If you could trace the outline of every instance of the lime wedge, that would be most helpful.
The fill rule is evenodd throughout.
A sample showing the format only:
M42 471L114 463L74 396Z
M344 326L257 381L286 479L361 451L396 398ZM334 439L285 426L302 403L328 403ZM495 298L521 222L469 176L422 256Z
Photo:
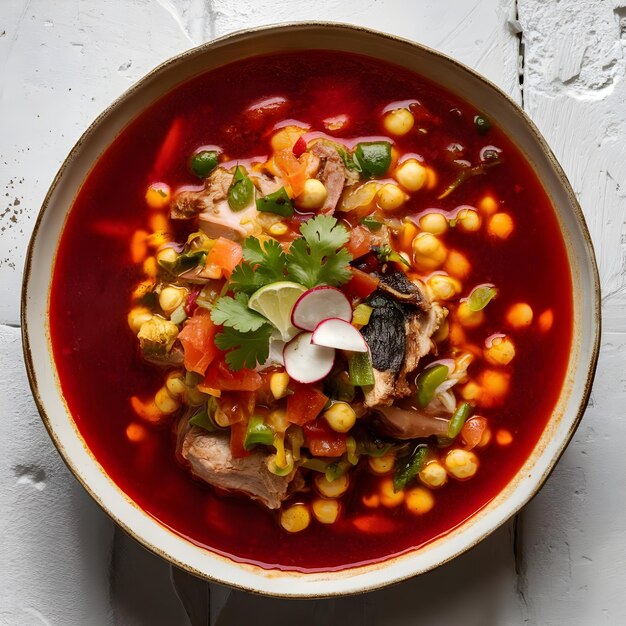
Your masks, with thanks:
M263 315L278 329L281 334L283 341L287 341L296 335L298 331L292 324L291 315L294 304L307 289L303 285L288 281L280 281L265 286L257 290L250 298L248 304L249 308Z

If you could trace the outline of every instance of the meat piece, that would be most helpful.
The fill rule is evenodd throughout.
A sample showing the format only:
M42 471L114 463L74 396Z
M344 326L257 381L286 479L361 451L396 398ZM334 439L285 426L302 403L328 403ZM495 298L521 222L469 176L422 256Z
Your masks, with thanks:
M193 474L210 484L221 489L242 492L253 499L257 500L270 509L277 509L291 493L302 488L303 480L295 468L288 476L280 477L269 472L266 463L269 454L259 448L253 449L250 455L244 458L234 459L231 454L228 435L224 433L210 433L198 427L193 427L179 437L180 454L189 464Z
M381 275L381 287L368 299L368 303L373 309L369 322L361 331L371 350L375 384L365 391L365 405L371 407L382 405L390 405L395 399L408 396L411 392L407 376L417 368L420 358L431 352L432 346L431 337L437 329L445 314L443 309L436 303L431 304L417 283L410 283L404 275ZM412 301L407 301L406 296L411 296Z
M175 196L170 209L170 218L175 219L191 219L199 216L200 227L209 237L216 238L223 237L235 240L241 240L249 235L258 234L255 230L256 226L254 218L257 214L254 198L249 206L239 211L233 211L228 204L228 191L232 182L233 174L219 166L205 181L204 189L197 191L181 191ZM278 190L282 184L279 180L251 172L249 175L255 187L263 196Z
M327 192L327 198L324 207L319 212L329 214L333 214L347 181L353 184L358 180L358 176L350 172L346 168L343 161L336 148L329 143L318 141L312 146L311 153L320 159L320 166L317 178L325 185Z
M376 411L377 422L376 427L380 433L391 438L405 440L433 436L447 436L451 413L444 407L442 403L435 399L425 408L393 406L381 406Z

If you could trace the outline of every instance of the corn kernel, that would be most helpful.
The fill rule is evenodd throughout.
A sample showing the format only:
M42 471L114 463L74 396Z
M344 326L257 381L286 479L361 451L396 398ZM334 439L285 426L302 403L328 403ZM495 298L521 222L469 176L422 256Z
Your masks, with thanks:
M441 463L437 461L431 461L425 465L423 469L419 472L419 477L422 482L428 486L434 488L440 487L446 483L447 479L447 472Z
M348 432L354 425L356 421L356 414L353 408L345 402L335 402L329 409L325 411L323 415L330 426L335 432L344 433Z
M430 233L425 232L419 234L413 241L412 246L415 262L420 268L435 270L445 261L447 253L447 249L437 237Z
M478 203L478 207L481 211L487 215L490 215L496 212L498 208L498 204L494 197L490 195L485 195Z
M308 210L316 210L322 208L327 198L327 189L321 181L315 178L310 178L305 181L302 193L296 198L296 203L300 208Z
M530 326L533 319L533 309L526 303L516 303L509 308L506 314L506 320L513 328L520 329Z
M466 232L476 232L480 229L482 221L478 213L472 209L463 209L457 213L457 223L460 229Z
M425 167L415 159L408 159L398 166L394 173L394 177L402 187L408 191L413 192L419 191L426 184L427 172Z
M271 375L270 380L270 390L273 396L276 400L280 399L286 396L288 388L289 378L288 374L285 372L278 372Z
M135 299L141 298L147 294L152 288L154 284L154 279L149 278L139 282L135 287L132 293L132 297Z
M395 456L392 452L379 457L368 456L368 463L371 470L376 474L382 475L390 473L394 468L395 460Z
M371 508L377 508L380 504L380 498L378 494L374 493L375 494L365 495L362 498L362 502L366 507Z
M424 231L436 235L444 234L449 228L449 223L444 214L433 212L422 216L419 221L420 228Z
M133 233L131 240L131 258L133 263L137 264L143 262L148 253L147 241L148 233L143 230L138 230Z
M478 382L486 393L493 398L501 398L505 396L509 390L510 380L510 376L506 373L497 370L487 369L482 372L478 377Z
M438 178L436 172L430 167L426 167L426 187L429 191L436 187Z
M287 225L282 222L277 222L269 227L268 231L271 235L276 236L282 236L286 234L288 230Z
M160 210L165 209L169 204L171 197L170 187L164 183L154 183L147 188L145 196L146 202L151 209Z
M289 125L278 130L272 137L270 141L271 146L274 151L292 149L299 137L307 132L307 129L293 125Z
M143 266L143 270L146 275L151 278L156 278L158 271L158 267L156 257L150 256L144 260Z
M136 422L131 422L126 429L126 435L128 440L134 443L138 443L146 439L148 432L145 426Z
M162 413L167 415L175 412L180 406L180 401L172 397L169 393L166 387L161 387L156 393L154 399L155 404Z
M187 293L187 289L170 286L164 287L159 295L159 304L164 313L169 315L181 305L185 300Z
M383 185L377 193L377 203L380 208L385 211L393 211L401 207L406 201L408 197L396 184L388 183Z
M478 468L478 458L473 452L461 449L452 449L446 454L444 462L447 470L451 475L460 480L468 479L474 476Z
M400 108L387 112L383 119L383 124L386 131L392 135L401 136L406 134L413 128L414 122L414 118L411 112L405 108Z
M150 216L149 223L151 229L156 232L163 233L167 233L169 229L169 224L168 220L165 215L160 213L156 213Z
M471 264L464 254L456 250L451 250L444 265L444 270L459 279L466 279L469 275L471 271Z
M303 531L310 525L311 517L308 507L303 504L296 504L284 509L282 509L280 515L280 524L287 532L294 533Z
M480 399L482 394L482 389L475 381L470 381L461 388L461 395L465 401L476 401Z
M496 336L491 341L489 346L485 348L483 352L486 360L493 365L507 365L512 361L516 354L515 347L511 339L506 336Z
M139 307L134 307L129 313L127 318L128 324L133 333L137 334L143 323L149 321L153 316L152 312L145 307L141 306Z
M434 496L430 490L419 486L411 489L406 493L405 501L405 505L408 511L417 515L424 515L434 508L435 500Z
M147 239L147 243L153 248L157 249L170 241L168 232L160 230L149 235Z
M467 328L475 328L483 323L485 316L484 311L471 311L468 301L464 301L459 304L457 311L457 318L462 325Z
M165 386L169 394L176 399L181 399L186 394L187 388L184 379L183 373L179 370L170 371L166 377Z
M179 256L173 248L163 248L157 252L156 256L157 262L161 262L172 263L176 261Z
M462 289L461 283L456 279L447 275L435 274L429 278L427 282L437 300L450 300L460 293Z
M403 490L394 493L393 480L390 478L382 480L379 487L380 501L382 505L388 508L393 508L399 506L404 501L405 495Z
M267 424L273 429L275 433L284 433L287 429L289 427L289 423L287 419L287 411L283 408L278 408L271 411L270 412L267 417Z
M332 481L328 481L324 474L319 473L314 476L314 484L321 495L330 498L335 498L339 497L345 493L349 486L349 478L347 474L344 474Z
M496 442L501 446L507 446L511 444L513 440L513 437L509 430L503 429L499 429L496 434Z
M405 219L402 224L399 235L399 240L398 240L400 248L405 249L410 249L412 242L414 238L418 233L418 229L416 225L409 219Z
M513 219L509 214L500 212L495 214L490 218L488 226L488 233L493 236L503 239L505 239L509 237L513 231L514 227Z
M552 309L548 309L539 316L538 321L538 325L541 332L548 332L552 327L554 320L554 315Z
M317 521L324 524L332 524L336 522L339 516L341 505L336 499L315 499L311 504L314 515Z

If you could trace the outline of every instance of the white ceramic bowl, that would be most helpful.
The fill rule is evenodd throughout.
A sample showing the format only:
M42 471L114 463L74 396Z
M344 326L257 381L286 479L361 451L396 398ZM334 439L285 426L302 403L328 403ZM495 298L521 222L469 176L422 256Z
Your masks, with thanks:
M122 527L146 547L189 572L247 590L286 597L328 596L354 593L378 588L429 570L466 551L511 517L536 493L553 468L576 429L586 405L597 361L600 327L600 302L597 270L591 241L581 212L568 181L541 135L521 109L493 84L457 62L415 43L356 27L333 24L307 23L264 28L232 34L184 53L155 69L110 106L89 128L74 147L53 182L38 217L28 251L23 285L22 320L24 351L32 391L46 427L69 468L101 507ZM48 307L52 268L65 219L80 186L98 157L132 119L159 97L196 74L257 54L300 49L329 49L364 54L408 68L455 93L494 120L515 143L534 168L556 210L567 248L574 286L574 325L573 344L565 381L556 409L529 459L505 489L474 516L444 536L415 551L372 565L335 572L304 574L263 569L233 561L196 546L166 528L144 512L116 486L87 448L73 421L62 396L52 355L48 327Z

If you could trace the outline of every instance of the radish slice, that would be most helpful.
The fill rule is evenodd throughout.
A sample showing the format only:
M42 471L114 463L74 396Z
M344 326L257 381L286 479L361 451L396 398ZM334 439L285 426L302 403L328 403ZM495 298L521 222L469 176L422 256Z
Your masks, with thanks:
M356 352L367 352L368 348L366 341L358 330L348 322L342 319L336 318L330 318L319 323L312 335L311 342L315 345Z
M325 319L338 318L347 322L352 321L352 307L347 297L338 289L328 286L317 286L303 293L296 302L292 310L291 320L293 325L303 330L312 331Z
M283 357L286 371L290 378L302 383L312 383L322 379L329 374L334 364L335 349L326 347L313 345L311 342L312 332L303 332L290 341L284 348Z

